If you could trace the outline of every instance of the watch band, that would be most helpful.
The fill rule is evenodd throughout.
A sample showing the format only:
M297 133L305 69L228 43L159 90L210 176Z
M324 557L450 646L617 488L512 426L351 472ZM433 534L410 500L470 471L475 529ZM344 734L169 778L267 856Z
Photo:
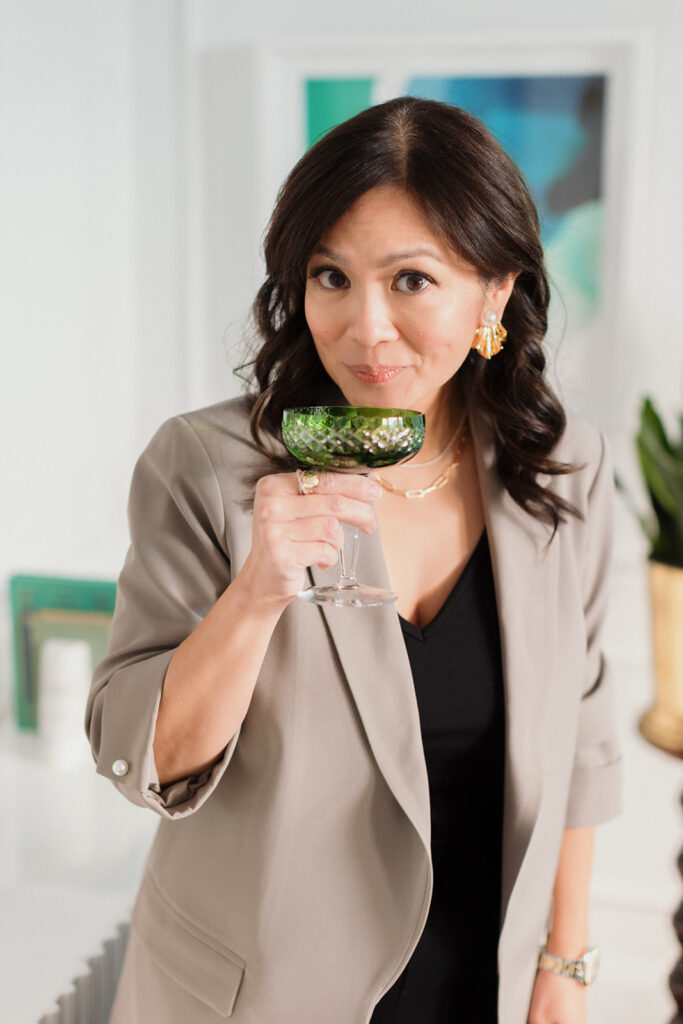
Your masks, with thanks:
M585 987L589 986L596 979L599 963L599 950L595 947L588 948L576 959L568 959L548 952L544 946L539 952L538 967L542 969L577 981Z

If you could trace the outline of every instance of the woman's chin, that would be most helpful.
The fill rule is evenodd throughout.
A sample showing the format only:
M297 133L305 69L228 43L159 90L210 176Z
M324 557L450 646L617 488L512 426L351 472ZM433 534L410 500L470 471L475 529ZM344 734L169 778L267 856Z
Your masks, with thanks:
M395 408L419 408L406 402L407 397L403 391L388 384L361 384L355 383L340 389L349 405L360 407Z

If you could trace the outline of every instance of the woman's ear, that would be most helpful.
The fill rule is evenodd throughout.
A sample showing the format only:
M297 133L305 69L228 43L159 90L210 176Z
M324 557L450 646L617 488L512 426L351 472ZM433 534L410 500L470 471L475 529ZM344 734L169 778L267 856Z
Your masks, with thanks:
M471 348L477 351L487 359L498 353L507 337L507 331L502 323L506 305L509 299L519 272L508 274L503 280L490 281L484 290L483 303L480 325L475 332Z
M512 292L516 280L519 275L519 271L507 275L503 280L489 282L485 290L486 313L493 312L496 316L497 321L502 321L505 308Z

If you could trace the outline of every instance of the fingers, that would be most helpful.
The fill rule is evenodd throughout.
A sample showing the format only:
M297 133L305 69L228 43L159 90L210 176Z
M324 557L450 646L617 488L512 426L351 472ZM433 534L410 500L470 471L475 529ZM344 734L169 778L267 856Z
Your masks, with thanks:
M303 572L306 567L316 564L325 569L333 566L344 543L343 523L349 523L367 534L376 529L376 517L371 502L376 499L379 487L363 475L322 473L315 492L303 495L299 493L296 474L271 474L258 481L255 494L251 550L248 559L253 586L257 591L288 600L297 593L303 583Z
M316 517L298 518L287 524L284 535L286 539L296 543L307 542L312 536L320 539L325 543L329 543L336 551L344 545L344 532L340 521L333 516L323 516Z
M364 501L373 501L380 498L382 494L382 489L369 475L322 472L318 474L319 482L315 490L314 494L341 494Z
M339 556L338 546L320 542L312 542L291 542L287 546L291 554L293 563L301 570L316 564L322 569L329 569L338 562Z
M377 522L375 512L369 503L338 494L315 494L303 496L286 496L265 501L264 513L278 520L316 519L332 518L339 522L344 522L354 525L366 533L374 532Z
M289 523L300 519L315 520L330 518L356 526L365 533L373 532L377 524L374 510L369 503L377 485L363 477L355 475L323 474L321 483L313 494L299 495L295 476L291 474L275 474L259 481L254 508L255 519L265 523Z
M318 476L319 482L314 491L305 496L309 498L315 495L326 494L343 494L349 497L368 502L378 500L382 493L382 488L368 476L359 474L335 473L319 471ZM272 495L284 493L300 496L295 472L285 474L272 474L259 480L257 486L257 494L266 495Z

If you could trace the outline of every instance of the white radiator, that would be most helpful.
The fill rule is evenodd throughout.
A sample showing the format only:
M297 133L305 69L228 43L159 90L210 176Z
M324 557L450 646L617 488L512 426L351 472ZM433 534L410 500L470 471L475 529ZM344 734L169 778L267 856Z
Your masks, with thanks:
M38 1024L107 1024L115 994L129 933L129 924L118 925L116 937L105 940L102 946L102 952L87 961L89 972L79 976L74 980L72 990L60 996L56 1001L58 1009L41 1017Z

